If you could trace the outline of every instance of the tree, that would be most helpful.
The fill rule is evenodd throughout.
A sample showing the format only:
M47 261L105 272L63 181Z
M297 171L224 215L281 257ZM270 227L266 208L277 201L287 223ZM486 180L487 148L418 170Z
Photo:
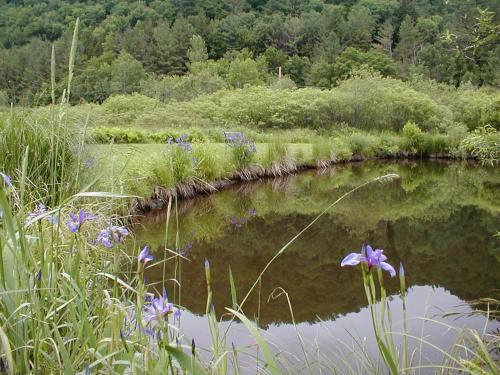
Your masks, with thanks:
M388 20L383 25L377 36L375 38L376 42L374 46L377 50L386 54L392 57L393 53L392 49L393 41L393 37L394 29L392 25Z
M188 58L191 64L208 60L208 55L204 39L198 35L193 35L190 40L190 47L187 52Z
M335 79L338 80L342 80L350 77L350 76L353 71L365 66L379 73L384 76L392 76L396 74L397 70L394 61L387 56L381 53L372 51L364 52L354 48L350 47L345 50L342 53L336 60L334 65Z
M403 63L403 66L407 68L409 64L415 64L417 55L417 39L418 33L413 20L410 16L406 16L401 24L399 32L399 42L396 48L396 50Z
M183 17L177 18L171 28L166 22L160 23L154 30L155 51L157 56L156 63L157 67L156 70L162 73L179 74L183 74L187 69L187 64L188 60L187 53L190 43L190 39L195 32L194 27Z
M252 59L247 58L242 60L238 59L232 61L229 70L227 78L227 82L232 86L236 88L242 88L246 85L258 85L263 83L256 61Z
M348 46L354 47L365 51L369 49L372 45L373 40L372 35L374 31L375 24L375 20L370 10L366 7L355 5L357 6L352 7L349 13L347 26L348 42L347 41Z
M331 88L335 84L336 76L335 72L334 65L327 62L323 60L318 60L312 64L310 69L306 76L306 84L310 86L314 86L324 88Z
M498 67L500 63L499 50L500 52L500 24L495 22L495 13L486 9L478 9L478 14L475 18L475 22L470 26L463 26L466 32L462 35L454 35L449 33L445 36L449 40L453 40L456 44L456 49L467 64L469 70L473 72L478 84L481 86L489 81L494 82L500 80L500 73Z
M299 86L305 86L305 77L310 68L310 60L306 57L301 57L297 55L292 55L294 56L289 57L285 64L284 63L284 68L283 73L289 75L295 83Z
M287 60L287 56L280 50L279 50L274 47L270 47L266 49L266 50L262 55L266 61L268 67L271 71L272 72L277 73L279 67L283 67L283 66Z
M112 93L121 94L127 94L139 91L141 81L146 75L141 63L132 57L129 53L122 51L118 57L113 62L111 66L111 80L110 85Z
M90 59L82 70L76 72L72 92L73 98L78 101L81 99L91 102L102 102L111 95L112 68L111 64L113 61L113 55L109 52L97 57Z

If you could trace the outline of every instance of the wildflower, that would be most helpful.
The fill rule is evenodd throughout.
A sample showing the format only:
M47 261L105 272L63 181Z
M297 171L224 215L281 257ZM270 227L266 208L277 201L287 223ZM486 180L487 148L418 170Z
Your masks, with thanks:
M115 243L120 243L124 240L122 239L130 233L125 227L121 226L114 226L110 224L110 226L100 231L96 241L97 243L101 243L104 247L111 248L113 247Z
M139 254L138 259L138 261L144 264L144 265L148 263L147 262L155 260L153 259L155 258L151 255L150 254L150 250L149 246L145 246Z
M12 181L10 177L7 174L0 172L0 176L1 176L5 184L10 187L13 187Z
M89 158L85 160L84 159L83 165L88 168L90 168L95 165L97 159L94 155L93 157Z
M186 134L182 134L181 136L176 139L176 142L180 148L187 152L192 151L192 145L187 141L188 137L188 135Z
M40 203L36 205L34 210L28 214L28 216L25 223L25 226L29 226L33 220L47 213L48 209L45 205ZM52 225L57 224L58 220L56 219L58 218L53 215L48 215L43 218L50 222Z
M180 254L185 257L189 255L189 252L190 250L193 246L193 242L190 242L186 244L180 250Z
M250 140L245 139L245 137L240 133L236 133L238 134L232 135L230 136L226 135L226 138L228 142L227 144L229 147L238 148L242 149L245 156L247 157L252 153L256 153L256 146L254 142Z
M235 226L235 227L239 229L249 220L246 218L239 218L241 219L231 217L230 220L231 224Z
M248 214L252 216L255 216L257 214L256 209L251 209L247 211Z
M230 220L231 224L235 226L237 228L241 228L242 226L242 225L238 219L236 218L231 217Z
M78 213L78 217L72 212L69 213L69 216L70 220L66 223L68 227L72 233L75 233L80 230L81 226L87 221L95 220L97 218L96 217L92 215L87 213L82 209L80 209Z
M173 304L168 302L168 296L165 290L163 290L162 296L157 298L153 298L145 307L144 316L146 321L149 322L154 321L158 321L158 319L163 319L171 313L175 315L179 316L180 312L177 312L174 308Z
M351 253L344 258L341 263L341 267L346 266L354 266L360 263L365 263L368 267L369 271L373 267L381 268L389 273L393 278L396 273L394 269L390 264L386 263L387 257L383 253L383 249L376 249L374 252L370 245L363 245L361 253Z

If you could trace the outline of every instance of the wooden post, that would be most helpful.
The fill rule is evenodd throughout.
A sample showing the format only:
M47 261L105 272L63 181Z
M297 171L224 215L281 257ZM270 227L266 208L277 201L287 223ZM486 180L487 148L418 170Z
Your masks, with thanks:
M280 65L278 68L278 75L280 81L282 78L282 68Z

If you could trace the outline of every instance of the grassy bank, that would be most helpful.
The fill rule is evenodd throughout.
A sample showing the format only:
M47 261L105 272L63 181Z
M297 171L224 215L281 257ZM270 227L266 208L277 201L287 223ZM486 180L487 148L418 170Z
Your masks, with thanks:
M472 133L447 135L443 134L424 133L415 124L407 123L401 134L389 133L370 134L358 132L332 137L313 136L308 143L292 143L280 142L278 137L271 134L267 136L270 142L264 143L255 143L246 139L240 144L200 142L187 134L180 144L172 140L172 144L100 145L90 145L89 147L103 176L99 183L103 190L115 191L132 194L142 197L162 198L165 202L172 195L187 197L195 194L214 191L233 181L245 181L267 176L280 176L304 168L323 168L336 163L377 158L449 158L454 159L475 158L489 164L495 164L498 159L498 134L494 129L482 130ZM194 139L193 143L188 141Z

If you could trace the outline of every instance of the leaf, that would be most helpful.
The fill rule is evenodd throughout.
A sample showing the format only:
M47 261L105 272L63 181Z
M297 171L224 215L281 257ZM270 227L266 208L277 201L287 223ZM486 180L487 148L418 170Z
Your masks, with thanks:
M237 298L235 285L233 276L232 271L230 265L229 268L229 276L230 282L231 294L233 309L235 309L238 307L237 302Z
M14 374L14 363L12 355L12 351L10 345L9 340L7 336L3 330L1 326L0 328L0 338L1 346L5 355L7 363L8 373L10 374Z
M242 321L248 330L257 342L264 356L264 360L272 375L280 375L281 373L274 359L274 357L268 345L260 333L257 326L246 317L242 314L232 309L225 308L230 312L236 316L241 321Z
M206 370L202 366L199 361L192 356L188 355L182 350L177 347L172 346L168 345L165 347L169 354L177 360L183 370L187 370L193 375L208 374Z

